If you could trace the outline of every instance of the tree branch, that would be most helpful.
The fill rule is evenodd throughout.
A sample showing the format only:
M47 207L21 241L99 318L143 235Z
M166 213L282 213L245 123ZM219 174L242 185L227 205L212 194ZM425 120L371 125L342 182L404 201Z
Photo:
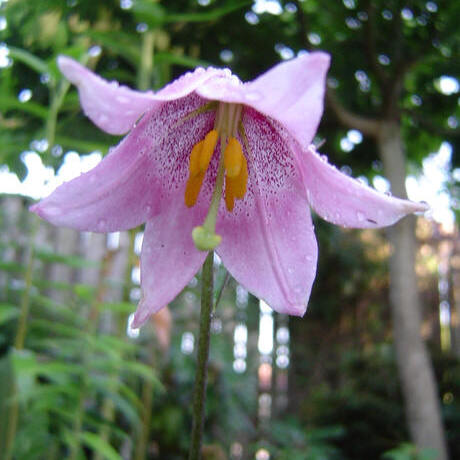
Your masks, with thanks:
M326 94L326 100L328 105L332 110L339 121L345 126L352 129L356 129L360 131L365 135L375 137L378 135L380 124L379 120L361 116L350 111L343 106L338 99L335 91L329 87Z

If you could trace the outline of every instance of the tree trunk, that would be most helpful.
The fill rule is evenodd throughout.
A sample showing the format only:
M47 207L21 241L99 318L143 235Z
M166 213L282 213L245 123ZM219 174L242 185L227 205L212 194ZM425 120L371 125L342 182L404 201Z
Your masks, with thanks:
M415 220L412 216L404 219L389 230L389 239L393 247L390 262L390 300L392 312L395 345L399 372L405 401L406 415L412 439L418 448L435 448L438 452L437 460L447 460L447 448L441 418L440 407L434 374L426 347L420 335L421 322L420 301L418 296L415 269L416 244L414 226ZM399 123L395 121L381 122L381 127L377 140L385 174L391 183L393 193L399 197L406 197L405 182L405 159Z

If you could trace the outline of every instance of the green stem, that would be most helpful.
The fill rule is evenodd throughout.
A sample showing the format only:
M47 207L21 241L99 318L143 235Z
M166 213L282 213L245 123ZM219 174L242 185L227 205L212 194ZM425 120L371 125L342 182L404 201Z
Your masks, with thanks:
M138 74L138 82L137 86L139 90L144 91L150 89L152 81L152 77L154 62L154 53L155 35L154 31L148 31L143 34L141 49L141 59L140 66Z
M91 350L86 342L82 345L81 354L81 361L83 369L83 373L81 377L79 398L76 409L73 426L73 431L74 439L72 444L70 445L69 460L76 460L80 454L81 437L85 413L85 402L90 389L89 374L89 362ZM108 252L102 261L95 296L90 306L87 320L84 331L85 335L89 338L97 335L97 330L99 319L99 309L98 307L103 300L106 293L107 287L104 281L107 277L111 269L113 261L113 254Z
M34 215L33 219L31 231L29 238L29 243L26 269L25 276L25 288L21 299L19 320L13 347L17 350L22 350L24 346L27 329L27 323L30 307L30 292L32 284L33 269L35 257L35 239L39 224L39 220ZM13 448L14 442L16 435L19 412L19 404L17 398L17 386L15 380L13 383L13 400L8 415L8 419L6 441L6 453L5 460L12 458Z
M153 384L146 379L142 381L142 405L141 418L142 422L137 437L137 442L135 443L134 460L142 460L146 459L148 454L147 449L149 438L153 399ZM152 81L154 62L155 31L148 31L143 34L141 46L141 60L137 76L138 82L137 86L139 90L146 91L151 87ZM130 280L131 276L131 270L135 263L137 257L134 252L134 240L135 232L132 231L130 245L131 251L130 270L127 279ZM150 349L148 363L154 369L154 351Z
M216 221L223 190L224 176L223 153L222 153L219 159L218 171L214 190L211 201L210 207L207 215L203 224L203 227L211 233L215 232ZM221 149L223 152L225 145L224 140L221 140Z
M39 222L38 218L34 216L32 226L29 243L27 262L25 277L25 288L21 300L19 321L14 344L15 349L20 350L24 348L25 339L27 327L27 322L30 306L30 292L32 284L33 267L35 256L35 237L39 226Z
M189 455L189 460L201 460L201 451L205 411L207 369L209 353L211 317L212 312L213 280L213 262L214 252L210 251L203 265L202 274L201 304L199 337L197 355L197 366L195 380L195 384L193 406L193 422L191 440Z
M67 79L62 79L58 86L51 89L50 96L51 101L50 104L45 129L45 135L48 142L48 149L52 148L55 142L56 134L56 130L58 115L67 93L71 85ZM88 61L89 57L86 52L85 55L80 59L80 63L85 66Z
M215 300L213 308L213 314L217 308L220 301L223 293L230 278L230 274L227 270L224 278L219 288L216 293Z
M151 381L145 380L142 385L142 421L140 429L140 434L136 448L134 459L137 460L144 460L147 455L147 445L148 447L150 429L153 399L153 385ZM150 350L149 363L154 368L154 355L153 350Z

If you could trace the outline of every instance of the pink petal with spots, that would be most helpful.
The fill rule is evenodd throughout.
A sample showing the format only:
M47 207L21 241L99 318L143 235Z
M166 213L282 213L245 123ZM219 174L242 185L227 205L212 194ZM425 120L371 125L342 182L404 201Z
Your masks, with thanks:
M290 131L300 144L306 147L311 142L318 126L323 110L323 102L325 90L326 76L330 60L329 55L321 52L314 52L280 64L271 69L253 81L242 85L236 77L230 78L213 78L197 89L197 93L206 98L229 102L245 104L274 119Z
M199 204L190 209L186 208L182 200L165 209L161 214L147 223L145 231L141 255L141 275L142 297L137 309L133 322L133 327L137 328L143 324L151 314L155 313L175 298L189 282L200 268L208 253L197 250L192 239L192 231L195 226L203 224L207 207Z
M129 131L142 114L148 110L158 106L161 102L170 101L188 96L200 85L205 85L208 80L217 77L229 77L230 73L228 70L212 68L205 69L199 68L193 72L189 72L174 81L155 94L151 91L143 92L133 90L125 86L121 86L116 82L108 82L81 65L76 61L64 56L58 56L58 66L67 79L77 86L79 91L81 104L86 115L101 129L111 134L124 134Z
M124 134L132 128L137 119L150 108L158 104L153 97L153 92L139 92L120 85L116 82L108 82L81 65L76 61L65 56L58 56L58 67L69 81L78 87L81 104L86 115L101 129L111 134Z
M188 173L188 156L194 144L202 139L213 126L214 114L209 112L185 119L190 112L202 106L205 101L194 94L189 97L166 103L145 115L135 128L92 170L60 186L51 195L32 207L31 210L52 223L82 230L103 232L122 230L137 226L168 208L184 200L183 194Z
M423 203L418 203L385 195L340 172L333 166L328 163L326 158L315 152L314 148L310 147L305 153L297 149L300 166L311 206L320 216L332 223L348 227L363 228L381 227L391 225L406 215L416 212L422 212L427 210L427 205Z
M222 236L222 242L217 251L226 267L235 279L257 296L263 299L277 312L300 316L305 313L316 271L317 257L317 245L301 177L282 135L288 135L283 129L253 110L247 108L243 121L250 149L244 148L248 160L249 176L248 191L243 201L237 201L232 214L222 210L217 230Z

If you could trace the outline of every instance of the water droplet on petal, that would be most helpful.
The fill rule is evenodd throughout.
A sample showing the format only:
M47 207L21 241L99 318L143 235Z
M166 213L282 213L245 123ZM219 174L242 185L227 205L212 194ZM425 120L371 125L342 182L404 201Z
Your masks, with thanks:
M297 295L298 294L302 293L303 289L302 286L298 285L299 286L294 287L294 291Z
M357 212L357 218L359 222L360 222L364 221L365 217L363 213L361 212Z
M320 157L323 162L328 163L328 157L325 155L321 155Z
M290 266L287 270L289 274L290 274L294 273L294 269L291 267Z
M245 99L249 101L256 101L261 99L261 97L262 97L260 93L255 91L251 91L245 94Z
M52 216L56 216L62 213L59 207L55 206L46 206L44 209L46 216L50 217Z
M106 231L107 225L107 221L104 219L100 219L98 222L97 227L99 231Z

